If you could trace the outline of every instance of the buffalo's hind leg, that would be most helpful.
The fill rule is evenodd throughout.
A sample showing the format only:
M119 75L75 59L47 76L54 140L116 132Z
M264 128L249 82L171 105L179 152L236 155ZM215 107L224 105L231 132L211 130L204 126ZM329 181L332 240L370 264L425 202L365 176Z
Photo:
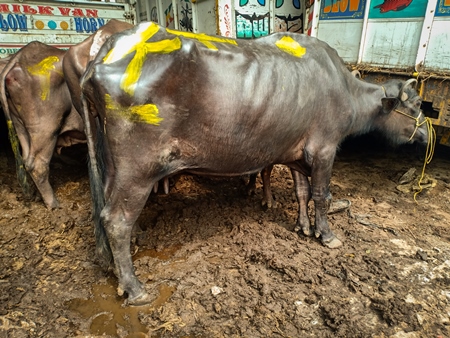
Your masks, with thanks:
M263 184L263 195L262 206L266 205L269 209L273 208L277 208L278 205L273 196L271 189L271 184L270 179L271 173L273 169L273 165L270 165L266 167L261 171L261 176Z
M113 187L111 194L101 214L101 217L107 234L114 260L115 272L118 278L118 293L121 297L125 291L128 294L127 303L131 305L141 305L149 303L151 300L143 285L136 276L133 265L130 250L130 245L132 228L140 214L144 206L151 191L153 184L140 183L142 184L131 184L125 188L123 187Z
M263 185L263 199L260 204L264 207L265 205L269 209L273 208L277 208L277 203L273 197L271 189L270 180L270 176L273 169L273 165L269 165L263 169L260 173ZM256 189L256 184L257 174L251 174L249 179L249 183L247 185L247 194L250 195L255 193Z
M303 233L307 236L313 236L314 231L311 227L311 225L308 213L308 203L311 198L311 191L309 182L307 177L299 172L291 168L291 172L294 182L295 193L297 198L299 210L297 224L301 229Z

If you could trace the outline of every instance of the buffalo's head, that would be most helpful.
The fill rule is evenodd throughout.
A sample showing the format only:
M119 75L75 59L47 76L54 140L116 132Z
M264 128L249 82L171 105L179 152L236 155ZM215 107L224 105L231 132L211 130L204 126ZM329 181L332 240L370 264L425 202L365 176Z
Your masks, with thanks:
M391 80L385 83L382 87L386 95L382 100L382 109L384 114L389 114L385 121L385 127L388 134L388 138L392 140L394 144L412 143L416 141L425 145L429 141L430 133L435 133L432 129L431 122L421 111L422 100L415 89L417 83L417 79L410 79L406 81L396 80Z

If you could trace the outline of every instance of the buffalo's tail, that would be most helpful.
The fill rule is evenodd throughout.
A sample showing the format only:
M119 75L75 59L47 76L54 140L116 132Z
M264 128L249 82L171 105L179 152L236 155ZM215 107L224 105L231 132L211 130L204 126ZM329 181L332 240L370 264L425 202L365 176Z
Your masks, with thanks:
M16 165L16 173L19 184L21 186L22 190L27 197L30 198L34 195L36 191L32 182L32 180L29 175L25 168L24 162L20 151L20 147L19 140L12 122L11 120L7 120L8 134L9 140L14 154Z
M89 158L89 162L88 166L93 210L93 220L95 228L96 246L96 251L102 265L109 268L113 261L113 256L105 229L103 220L101 216L102 211L105 206L104 180L104 173L106 169L103 148L103 136L102 129L99 125L98 118L92 119L91 118L86 99L82 93L83 116L87 141ZM93 73L90 66L80 81L82 87Z
M25 168L23 159L20 148L20 143L14 126L12 121L9 107L6 95L6 76L20 58L20 52L13 56L0 73L0 102L4 112L8 129L8 135L15 159L16 163L16 172L19 183L24 193L28 197L33 196L35 192L34 185Z

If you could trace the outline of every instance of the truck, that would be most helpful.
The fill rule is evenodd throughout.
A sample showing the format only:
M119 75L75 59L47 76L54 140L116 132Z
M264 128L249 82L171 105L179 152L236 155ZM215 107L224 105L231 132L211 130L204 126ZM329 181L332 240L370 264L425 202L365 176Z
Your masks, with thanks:
M21 48L32 41L37 41L66 50L72 45L80 43L111 19L117 19L135 24L134 8L130 1L97 1L79 0L73 1L65 0L43 1L11 0L0 0L0 58L5 58L15 53Z
M351 70L359 70L365 81L381 82L390 78L417 78L419 92L423 99L422 109L425 115L431 118L441 144L450 145L450 0L199 0L137 0L136 6L137 21L155 21L166 27L198 33L215 34L234 38L253 39L273 33L286 31L307 34L318 38L326 42L336 50Z

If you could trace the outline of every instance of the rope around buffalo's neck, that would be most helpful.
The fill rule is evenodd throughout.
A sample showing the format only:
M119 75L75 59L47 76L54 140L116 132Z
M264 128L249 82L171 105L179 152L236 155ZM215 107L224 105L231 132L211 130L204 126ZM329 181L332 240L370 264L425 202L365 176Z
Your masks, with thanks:
M416 196L421 192L422 192L423 187L422 189L421 183L423 179L424 178L426 165L430 163L433 157L435 148L436 138L436 133L432 125L431 119L427 117L425 119L427 126L428 132L428 136L426 154L422 170L421 176L418 181L419 190L414 193L414 200L417 204Z
M419 120L422 113L421 111L417 118L402 112L396 108L395 111L399 113L415 120L416 121L415 128L411 136L408 141L412 140L416 132L420 126L426 123L427 127L428 135L426 153L423 166L421 175L418 181L419 190L414 193L414 200L417 204L416 196L421 193L423 189L421 185L423 179L425 175L425 171L426 165L430 163L433 158L436 140L436 133L432 125L431 119L425 116L424 121L420 122ZM386 98L386 90L383 85L381 87Z
M422 122L419 121L422 111L417 118L402 112L399 110L395 109L396 112L413 119L416 121L415 128L411 136L408 141L411 141L419 127L426 123L427 126L428 136L426 152L426 156L425 157L421 175L418 181L419 190L414 193L414 200L417 204L416 196L421 193L423 189L421 185L423 179L425 175L425 171L426 165L430 163L433 158L436 140L436 134L434 128L433 128L431 119L425 116Z

